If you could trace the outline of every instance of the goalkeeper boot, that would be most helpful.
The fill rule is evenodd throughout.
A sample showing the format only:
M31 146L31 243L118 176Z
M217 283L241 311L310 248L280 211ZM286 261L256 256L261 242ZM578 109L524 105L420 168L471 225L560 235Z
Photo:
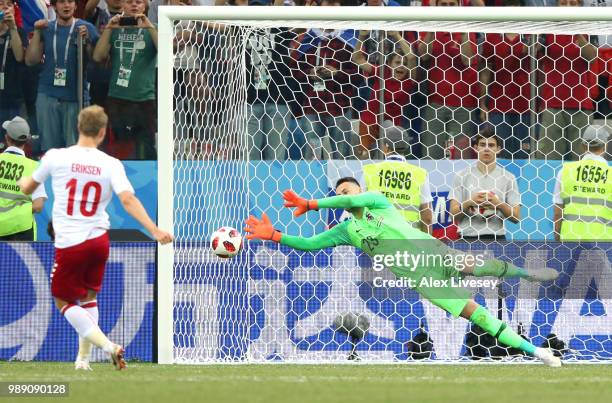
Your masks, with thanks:
M88 371L92 371L89 361L83 360L79 360L75 361L75 370L81 370Z
M540 359L544 364L550 367L561 367L562 365L561 359L553 354L553 353L550 349L542 348L536 348L534 355L535 357Z
M111 355L112 362L116 369L119 370L125 369L127 367L126 363L124 359L124 355L125 353L123 347L119 345L115 345L115 348Z
M540 268L538 269L527 269L527 276L525 279L532 282L539 282L552 281L558 278L559 274L557 271L551 268Z

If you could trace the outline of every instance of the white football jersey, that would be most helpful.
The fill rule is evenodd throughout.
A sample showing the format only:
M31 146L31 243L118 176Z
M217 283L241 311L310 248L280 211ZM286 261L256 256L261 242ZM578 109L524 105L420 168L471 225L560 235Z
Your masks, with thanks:
M112 197L112 192L118 194L125 191L135 192L126 175L124 167L120 161L97 149L75 146L66 148L49 150L42 159L39 168L31 175L36 182L43 183L48 177L52 177L52 189L54 196L53 212L52 216L55 235L55 247L64 248L76 245L101 235L110 228L110 223L106 208Z

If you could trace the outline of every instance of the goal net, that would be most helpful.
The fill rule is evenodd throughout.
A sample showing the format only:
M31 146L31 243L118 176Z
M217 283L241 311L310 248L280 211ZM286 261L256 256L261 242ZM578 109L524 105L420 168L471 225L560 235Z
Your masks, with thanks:
M430 205L432 233L457 249L507 261L526 269L551 268L560 274L557 280L539 283L522 278L485 278L491 282L469 289L474 299L532 343L553 348L568 361L587 362L612 360L612 274L609 243L556 243L553 215L555 181L563 163L580 158L581 137L590 124L609 125L612 31L610 9L552 8L545 12L515 8L439 7L160 7L159 30L159 223L174 228L176 243L159 248L157 315L159 363L255 362L391 362L398 361L473 362L479 360L530 361L518 351L502 347L484 331L450 315L405 285L394 283L395 276L388 269L379 270L361 250L348 246L302 252L269 242L246 242L239 256L223 261L209 250L209 236L219 227L230 226L242 231L246 217L266 213L278 231L308 238L351 218L341 210L320 210L295 219L283 205L282 192L289 188L309 200L333 195L338 178L353 176L366 188L385 188L400 199L418 198L417 206L399 202L408 221L429 220L420 207ZM380 170L370 178L363 168L390 157L414 164L422 175L400 176ZM510 210L492 209L492 204L470 207L464 219L452 220L452 199L462 203L476 195L498 199ZM485 175L475 163L496 157L496 169Z

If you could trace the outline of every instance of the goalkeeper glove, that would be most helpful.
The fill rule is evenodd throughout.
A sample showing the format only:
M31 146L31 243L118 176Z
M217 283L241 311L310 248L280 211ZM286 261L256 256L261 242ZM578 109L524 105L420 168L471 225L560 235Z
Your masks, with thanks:
M293 190L285 190L283 193L283 198L285 201L284 206L290 208L295 207L296 209L293 214L297 217L305 213L310 210L318 210L318 204L317 200L307 200L298 196Z
M255 217L251 215L245 222L246 226L245 225L244 231L248 233L246 237L249 240L255 239L266 240L270 240L279 243L281 239L281 232L274 229L269 219L265 213L262 214L262 219L260 220Z

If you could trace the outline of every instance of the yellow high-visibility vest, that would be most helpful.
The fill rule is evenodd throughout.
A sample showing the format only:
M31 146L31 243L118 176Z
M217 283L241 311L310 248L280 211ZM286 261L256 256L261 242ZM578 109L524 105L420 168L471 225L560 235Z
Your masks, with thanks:
M37 166L37 162L20 155L5 152L0 154L0 236L10 235L28 230L33 227L36 233L35 221L33 217L31 197L24 194L20 191L17 181L23 177L31 176Z
M561 173L560 192L563 203L563 219L560 234L561 240L593 240L608 241L612 240L612 176L610 176L610 168L605 162L589 159L564 164Z
M406 162L394 161L384 161L379 163L369 164L363 167L364 172L365 182L368 191L378 191L387 197L409 222L416 226L420 221L421 189L425 182L428 172L424 169Z

